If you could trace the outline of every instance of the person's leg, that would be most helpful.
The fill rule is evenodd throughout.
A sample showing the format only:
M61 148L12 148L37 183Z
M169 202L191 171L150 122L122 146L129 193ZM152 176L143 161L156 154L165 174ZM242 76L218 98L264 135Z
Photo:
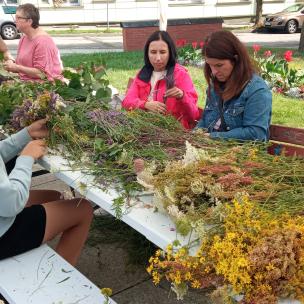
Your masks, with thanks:
M43 204L46 211L46 225L43 243L52 239L58 234L62 233L61 237L56 247L56 251L71 264L75 265L79 257L84 244L87 238L90 226L93 216L93 208L87 199L79 198L69 200L62 200Z
M28 207L35 204L41 204L54 201L58 201L58 200L62 199L62 195L59 191L53 190L38 189L36 190L30 190L29 197L28 201L26 206Z
M8 163L7 161L5 165L8 176L9 175L13 169L14 169L17 157L16 155L15 157L8 161Z

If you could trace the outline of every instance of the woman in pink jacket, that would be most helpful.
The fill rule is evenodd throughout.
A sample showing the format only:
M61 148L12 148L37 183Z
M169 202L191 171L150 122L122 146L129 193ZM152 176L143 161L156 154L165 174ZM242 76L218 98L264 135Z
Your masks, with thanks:
M148 39L144 48L144 59L145 63L144 67L140 70L128 91L126 96L122 104L124 108L129 110L136 109L141 109L157 113L165 114L169 113L178 119L186 129L190 129L194 127L200 115L197 105L197 95L192 81L186 69L180 65L176 63L176 59L177 55L176 48L172 39L166 31L155 31Z

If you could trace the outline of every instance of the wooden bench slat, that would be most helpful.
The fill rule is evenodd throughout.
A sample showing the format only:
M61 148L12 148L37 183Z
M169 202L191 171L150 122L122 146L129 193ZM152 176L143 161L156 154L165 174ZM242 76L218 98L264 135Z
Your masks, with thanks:
M304 157L304 146L299 146L286 144L282 142L272 142L270 146L268 148L268 153L274 155L281 155L283 152L285 156L293 156L295 155L300 157Z
M304 157L304 129L284 126L278 125L270 125L270 140L271 144L268 149L268 153L275 155L279 155L283 154L286 156L293 156L295 155L299 157Z
M304 129L299 128L295 128L277 125L271 125L270 128L270 140L272 140L280 142L293 144L298 145L304 145Z

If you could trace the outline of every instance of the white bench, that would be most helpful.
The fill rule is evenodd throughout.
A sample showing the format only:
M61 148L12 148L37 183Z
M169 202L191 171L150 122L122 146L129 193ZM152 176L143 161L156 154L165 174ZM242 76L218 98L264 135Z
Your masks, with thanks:
M66 261L47 245L43 245L38 248L17 256L0 261L0 292L10 304L67 304L65 303L102 304L107 303L116 304L113 300L109 299L106 303L106 298L102 295L100 289Z

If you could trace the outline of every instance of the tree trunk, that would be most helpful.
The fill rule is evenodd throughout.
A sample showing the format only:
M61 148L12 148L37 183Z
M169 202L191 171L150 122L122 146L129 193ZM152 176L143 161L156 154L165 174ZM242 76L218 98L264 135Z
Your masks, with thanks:
M262 27L263 25L262 18L262 14L263 0L256 0L256 11L255 26L258 27Z
M299 49L298 47L299 52L304 52L304 24L302 24L301 34L300 38Z

